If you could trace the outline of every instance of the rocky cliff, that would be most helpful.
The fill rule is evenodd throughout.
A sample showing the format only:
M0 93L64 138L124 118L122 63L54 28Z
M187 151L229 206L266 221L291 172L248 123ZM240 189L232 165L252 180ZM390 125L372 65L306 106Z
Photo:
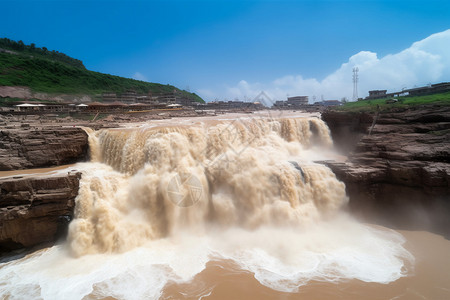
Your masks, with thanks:
M322 113L322 118L327 124L330 129L334 144L337 149L346 154L353 150L356 145L359 141L368 131L369 126L372 124L374 118L373 114L362 112L344 112L329 110Z
M378 116L341 112L328 112L323 114L323 118L328 124L338 148L351 150L348 154L348 161L344 163L325 162L345 184L350 198L350 206L353 211L363 216L380 220L386 224L395 226L436 230L450 235L450 107L428 106L430 107L414 107L380 112ZM356 144L351 142L357 140Z
M39 124L22 124L21 127L6 126L0 130L0 171L55 166L72 163L85 160L88 152L88 136L81 128L71 127L43 126L39 126Z
M38 177L8 178L0 178L0 253L9 251L13 249L26 248L46 242L54 242L58 237L63 236L73 215L73 209L75 204L74 200L78 193L78 187L81 174L77 172L69 172L68 174L47 176L43 175Z

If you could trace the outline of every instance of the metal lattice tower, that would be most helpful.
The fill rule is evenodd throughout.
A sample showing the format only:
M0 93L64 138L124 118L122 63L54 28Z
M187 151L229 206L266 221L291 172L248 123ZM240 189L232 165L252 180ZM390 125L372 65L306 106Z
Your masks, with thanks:
M358 71L359 71L358 67L354 67L353 70L353 101L357 101L358 99L358 91L357 87L359 78L358 75Z

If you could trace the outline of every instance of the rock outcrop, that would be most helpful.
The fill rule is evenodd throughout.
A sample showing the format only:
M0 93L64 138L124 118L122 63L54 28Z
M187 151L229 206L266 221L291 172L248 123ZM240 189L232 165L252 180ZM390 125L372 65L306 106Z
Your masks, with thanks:
M373 121L373 114L362 112L344 112L329 110L327 110L322 113L322 118L327 124L330 129L335 147L342 152L347 153L352 151L361 138L366 134L369 127Z
M418 228L435 230L450 236L450 107L440 107L430 106L380 112L375 124L369 121L375 117L361 119L359 114L340 112L333 112L323 116L338 144L346 140L342 135L346 130L350 135L359 136L364 129L367 133L354 145L348 144L348 148L353 148L349 155L348 161L344 163L332 162L325 162L346 185L352 211L364 216L380 220L386 224L406 228Z
M31 247L46 242L53 242L59 237L64 235L68 225L73 216L74 200L78 193L78 189L81 173L77 172L70 172L65 175L51 175L35 177L13 178L0 178L0 253L9 251L14 249Z
M29 125L24 123L19 127L8 126L0 130L0 171L55 166L73 163L86 160L88 151L88 136L81 128L71 127L43 126L39 126L38 123Z

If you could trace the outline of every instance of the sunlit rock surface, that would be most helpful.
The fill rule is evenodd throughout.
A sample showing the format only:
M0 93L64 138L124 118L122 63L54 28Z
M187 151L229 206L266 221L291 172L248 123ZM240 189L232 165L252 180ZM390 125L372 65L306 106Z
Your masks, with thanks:
M88 139L87 135L81 128L71 127L59 127L55 126L49 127L33 124L22 124L22 127L7 126L0 130L0 171L55 166L77 162L86 159L88 148Z

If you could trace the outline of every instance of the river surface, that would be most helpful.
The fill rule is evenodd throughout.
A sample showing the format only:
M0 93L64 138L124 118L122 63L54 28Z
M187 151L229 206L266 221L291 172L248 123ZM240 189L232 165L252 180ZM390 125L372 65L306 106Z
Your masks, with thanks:
M361 223L345 212L348 200L344 186L329 169L315 161L337 158L327 126L316 116L291 113L283 116L225 116L200 120L181 119L164 123L133 124L124 128L95 131L88 129L92 162L76 164L58 172L74 169L82 172L74 219L70 224L67 242L0 264L0 294L6 299L363 299L450 299L450 241L428 232L396 231L375 225Z
M365 257L366 261L357 261L365 266L346 269L347 274L342 273L342 269L352 265L343 255L335 271L341 275L323 277L306 263L302 268L297 267L296 272L305 272L304 276L280 270L290 265L283 265L283 257L272 256L272 260L262 255L264 247L252 249L258 253L251 259L242 255L224 258L222 254L210 252L208 258L205 254L207 245L205 239L191 237L184 241L173 241L163 245L155 245L151 243L122 254L89 255L79 258L73 258L63 244L38 251L23 258L2 264L0 268L0 289L3 299L214 299L391 299L450 299L450 242L442 237L428 232L399 231L405 239L404 248L415 258L405 266L405 274L395 277L391 264L378 261L369 262L373 257ZM368 273L374 272L376 268L380 268L376 277L368 278ZM295 255L302 257L304 252L295 250ZM270 270L269 274L261 274L261 270ZM281 281L277 278L280 274L284 275Z
M253 273L242 271L235 263L219 261L208 263L206 268L194 278L193 283L183 284L169 284L164 291L163 298L170 299L178 299L182 298L184 291L191 291L197 286L209 292L204 294L209 296L202 299L320 299L324 300L343 299L353 300L360 299L441 299L450 299L450 241L445 239L441 236L427 232L413 231L402 231L400 232L406 239L405 247L415 258L414 263L407 276L388 283L365 282L360 280L351 279L333 282L328 282L312 280L299 288L297 292L287 293L271 289L263 285L255 278Z
M0 178L7 178L11 177L15 178L32 177L43 176L60 175L77 169L73 168L77 165L75 164L70 164L68 165L64 165L55 167L45 168L26 169L22 170L2 171L0 171Z

